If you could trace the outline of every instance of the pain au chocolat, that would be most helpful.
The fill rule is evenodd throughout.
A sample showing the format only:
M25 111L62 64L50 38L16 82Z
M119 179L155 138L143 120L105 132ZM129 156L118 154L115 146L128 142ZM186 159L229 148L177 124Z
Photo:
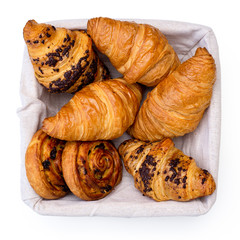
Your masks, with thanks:
M40 84L44 86L49 92L56 93L67 92L72 94L92 82L106 80L104 79L109 79L109 72L105 65L100 60L93 47L91 39L85 31L79 30L73 30L55 27L49 24L39 24L34 20L29 20L26 24L23 30L23 34L28 50L29 55L33 66L36 78Z

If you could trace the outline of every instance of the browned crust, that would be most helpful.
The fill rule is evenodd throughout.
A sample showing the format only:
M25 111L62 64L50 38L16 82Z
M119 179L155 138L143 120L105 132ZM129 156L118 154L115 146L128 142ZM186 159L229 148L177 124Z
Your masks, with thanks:
M52 173L49 171L52 171L52 166L50 166L50 162L43 163L43 155L50 154L46 146L43 150L43 143L50 140L48 135L41 130L38 130L34 135L27 149L25 156L25 163L26 173L28 180L30 184L37 194L43 198L48 199L56 199L62 197L66 195L68 191L68 189L62 177L61 176L61 172L55 167L56 172ZM61 152L57 153L57 155L57 156L55 161L59 161L61 156ZM55 144L56 147L59 143L59 139ZM48 171L48 173L45 172ZM49 143L52 144L54 143Z
M90 201L93 200L97 200L106 197L122 179L122 164L120 158L116 149L110 142L106 141L95 141L93 142L68 142L63 152L63 174L64 178L72 193L81 199Z

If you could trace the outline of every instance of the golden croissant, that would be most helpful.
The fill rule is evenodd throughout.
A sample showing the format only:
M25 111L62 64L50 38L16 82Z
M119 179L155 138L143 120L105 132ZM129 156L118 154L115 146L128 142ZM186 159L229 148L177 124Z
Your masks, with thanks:
M39 130L33 135L32 139L27 148L25 156L25 164L26 174L30 184L37 194L46 199L57 199L66 195L69 191L69 190L63 178L62 167L62 153L65 146L65 141L58 140L49 136L41 130Z
M71 142L67 142L65 148L63 152L62 159L63 175L66 182L69 188L73 194L80 198L84 200L97 200L103 198L112 192L112 191L117 184L119 184L122 178L122 163L119 155L116 149L113 144L107 141L99 141L87 142L73 141Z
M108 18L101 18L94 18L89 20L87 26L87 31L93 40L98 50L107 56L113 65L123 76L123 77L127 82L132 83L138 82L147 86L155 86L176 68L180 63L177 55L164 35L155 27L145 24L138 24L133 22L121 21Z
M173 72L153 89L147 96L147 98L143 103L137 115L135 122L128 131L131 136L140 140L147 141L155 141L160 140L165 137L169 137L171 138L184 135L195 130L203 116L204 112L210 104L214 82L215 82L216 70L215 61L205 48L197 48L195 55L183 63Z
M217 186L212 176L207 170L199 168L196 164L195 160L191 157L187 156L181 151L174 146L174 144L170 138L167 138L159 142L149 143L133 139L123 142L119 147L119 153L123 159L126 170L132 175L134 179L135 187L145 195L157 201L175 200L178 201L187 201L212 194Z
M42 85L50 91L55 93L64 92L73 93L90 83L96 81L100 81L105 79L109 79L109 74L108 70L99 59L92 46L92 41L85 31L71 30L63 28L55 28L54 26L47 24L39 24L34 20L29 20L26 24L23 31L24 39L26 43L31 61L33 66L36 78L39 82Z
M108 80L101 82L97 82L90 84L81 90L77 92L69 102L61 108L59 112L55 116L44 119L42 126L42 129L51 136L60 139L70 141L81 140L79 141L111 140L120 137L129 127L133 123L139 107L142 96L141 88L136 84L127 84L123 79L115 79L113 80Z

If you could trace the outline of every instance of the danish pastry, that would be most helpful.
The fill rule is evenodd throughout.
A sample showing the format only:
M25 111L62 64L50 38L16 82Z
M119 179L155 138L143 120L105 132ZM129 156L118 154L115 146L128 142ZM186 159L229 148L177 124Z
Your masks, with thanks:
M25 164L26 174L30 184L37 194L43 198L48 199L57 199L66 195L69 191L69 190L63 178L62 171L62 152L65 146L65 141L58 140L49 136L40 129L34 135L27 149L25 156Z
M64 178L72 193L78 197L84 200L97 200L103 198L109 194L114 188L118 184L119 184L122 178L122 164L118 153L113 144L107 141L103 141L85 142L76 141L74 142L67 142L67 143L63 152L63 174Z

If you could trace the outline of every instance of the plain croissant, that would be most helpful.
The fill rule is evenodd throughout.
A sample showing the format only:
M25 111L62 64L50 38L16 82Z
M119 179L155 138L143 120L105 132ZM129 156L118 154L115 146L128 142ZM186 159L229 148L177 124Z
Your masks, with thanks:
M29 54L35 73L36 78L39 82L42 85L50 91L55 93L62 92L68 92L72 93L75 92L91 82L109 79L109 74L108 70L99 59L92 46L92 39L83 31L64 29L66 28L55 28L54 26L47 24L39 24L34 20L29 20L26 24L23 31L24 39L27 45Z
M181 151L175 147L171 139L167 138L159 142L149 143L133 139L123 142L119 147L119 153L123 159L126 170L134 177L135 187L145 195L157 201L173 200L180 201L186 201L212 194L216 187L216 185L212 176L207 170L199 168L196 164L194 159L186 155Z
M87 26L87 31L93 40L98 50L107 56L113 65L119 72L123 74L123 77L127 82L132 83L138 82L147 86L155 86L176 68L180 63L177 55L173 49L169 44L165 36L155 27L145 24L138 24L133 22L121 21L108 18L94 18L89 20Z
M112 192L112 191L117 184L119 184L122 178L122 163L119 155L117 150L111 142L107 141L90 141L92 142L70 141L72 142L67 142L64 150L62 156L62 160L63 176L69 188L73 194L80 198L84 200L97 200L103 198Z
M122 79L115 79L101 82L97 82L90 84L81 90L77 92L69 102L61 108L59 112L55 116L47 118L43 121L42 129L49 135L59 139L71 141L80 140L80 141L111 140L120 137L133 123L139 107L142 96L141 87L137 84L128 84Z
M171 138L184 135L195 130L203 116L204 112L209 105L211 100L213 87L215 80L216 68L214 60L205 48L197 48L195 55L183 63L173 72L161 82L148 94L147 98L143 103L139 111L135 121L128 131L131 136L140 140L147 141L155 141L160 140L165 137L169 137Z

